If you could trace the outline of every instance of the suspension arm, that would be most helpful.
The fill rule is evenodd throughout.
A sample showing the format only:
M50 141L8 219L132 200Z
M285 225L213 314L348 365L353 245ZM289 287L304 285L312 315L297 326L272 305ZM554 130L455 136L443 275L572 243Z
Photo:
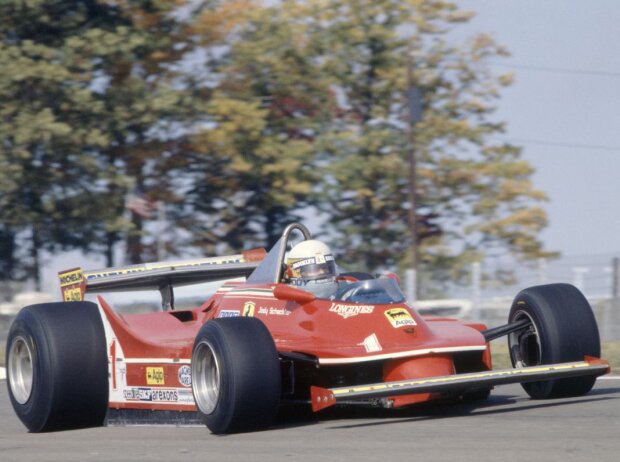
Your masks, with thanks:
M531 325L531 321L528 319L523 319L518 321L504 325L492 328L482 331L484 337L486 342L502 337L514 332L525 329Z

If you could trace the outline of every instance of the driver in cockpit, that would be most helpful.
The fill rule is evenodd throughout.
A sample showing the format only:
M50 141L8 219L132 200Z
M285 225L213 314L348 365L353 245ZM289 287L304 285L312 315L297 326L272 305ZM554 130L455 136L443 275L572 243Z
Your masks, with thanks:
M317 240L307 240L297 244L291 249L286 262L287 266L286 270L287 282L301 289L312 293L319 298L328 298L338 290L337 273L337 269L334 257L328 246L322 242Z
M340 274L333 255L328 246L317 240L306 240L294 246L289 253L286 261L285 282L313 294L318 298L323 299L349 301L353 303L386 303L403 302L405 298L398 286L398 279L396 275L388 274L376 279L365 273L350 273Z

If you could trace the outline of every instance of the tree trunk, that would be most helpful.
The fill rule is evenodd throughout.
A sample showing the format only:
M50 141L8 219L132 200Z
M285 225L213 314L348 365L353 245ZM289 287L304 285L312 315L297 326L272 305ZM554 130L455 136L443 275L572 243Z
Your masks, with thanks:
M41 291L40 259L40 252L41 244L40 240L39 231L35 224L32 228L31 251L31 257L32 261L31 274L35 286L35 290L39 292Z
M128 232L127 239L126 259L127 258L130 264L138 264L143 262L143 246L142 241L143 221L141 217L135 213L131 212L132 229Z
M15 254L16 247L15 244L15 234L12 230L0 229L0 281L11 281L16 279L15 270L16 263Z
M114 232L107 232L106 235L105 251L106 265L108 267L114 267L114 245L116 242L118 233Z

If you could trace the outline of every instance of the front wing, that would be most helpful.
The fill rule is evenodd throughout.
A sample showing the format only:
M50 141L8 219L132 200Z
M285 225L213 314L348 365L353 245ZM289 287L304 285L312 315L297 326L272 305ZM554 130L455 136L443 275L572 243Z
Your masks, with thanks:
M342 401L424 393L431 393L478 388L491 387L495 385L530 382L581 376L597 376L605 374L611 370L608 361L586 356L583 361L579 362L562 363L511 369L459 374L419 379L380 383L327 389L313 386L311 390L312 410L316 412Z

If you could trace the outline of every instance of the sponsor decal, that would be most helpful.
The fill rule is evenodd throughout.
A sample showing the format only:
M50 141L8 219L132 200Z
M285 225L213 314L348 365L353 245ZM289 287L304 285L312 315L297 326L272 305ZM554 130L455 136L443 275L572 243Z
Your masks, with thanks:
M268 315L285 316L289 316L291 313L291 311L284 308L264 307L259 307L258 312L259 315Z
M416 326L417 324L407 309L402 307L400 308L395 308L389 309L384 312L385 316L394 328L407 327L412 326Z
M256 303L252 301L249 301L244 304L242 312L242 316L247 317L253 317L256 304Z
M84 280L83 273L81 269L74 270L59 274L60 286L63 287L71 285L80 283Z
M240 316L240 311L236 310L222 310L221 312L220 310L218 317L221 318L237 317Z
M193 395L192 389L191 388L187 388L185 389L179 389L177 390L178 394L178 403L181 404L195 405L195 401Z
M81 301L82 299L82 291L80 287L76 287L74 288L68 288L63 290L63 297L64 301Z
M374 310L375 307L372 305L351 305L335 303L332 303L329 309L330 312L333 312L341 316L346 319L350 317L359 315L360 314L371 314Z
M175 262L159 262L133 266L128 267L114 268L105 271L87 272L86 279L91 280L113 276L120 276L146 272L154 270L163 269L173 270L178 268L197 267L207 267L216 265L242 263L246 261L242 255L231 255L233 256L215 257L199 260Z
M108 277L113 276L130 275L128 274L142 273L148 270L145 268L134 268L132 269L120 270L108 271L104 272L90 273L86 275L87 280L91 280Z
M306 265L313 264L322 264L328 261L334 261L333 255L329 254L325 255L319 254L311 257L293 262L292 267L294 269L298 269Z
M382 351L382 348L375 333L365 338L363 342L356 344L364 347L367 353L371 353L375 352Z
M313 257L305 259L302 260L299 260L293 263L292 266L293 269L297 269L303 266L311 264L315 264L315 258Z
M164 367L146 367L146 381L148 385L164 385Z
M177 389L165 389L142 387L137 387L123 390L124 398L128 401L160 402L179 402L179 394Z
M190 366L184 365L179 368L178 373L178 379L180 384L186 387L191 387L192 382L191 375L191 370Z
M114 373L114 389L117 389L116 382L120 382L120 384L126 384L126 374L127 376L126 364L119 358L117 358L113 369Z

